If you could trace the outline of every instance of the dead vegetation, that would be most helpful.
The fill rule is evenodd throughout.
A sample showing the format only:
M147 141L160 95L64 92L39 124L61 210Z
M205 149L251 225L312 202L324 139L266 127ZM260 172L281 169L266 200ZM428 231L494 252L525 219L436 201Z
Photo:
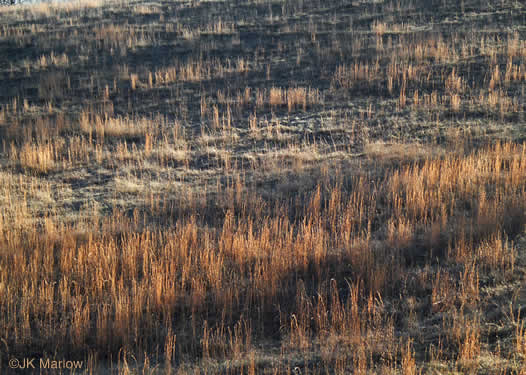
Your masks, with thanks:
M426 2L337 0L294 2L93 2L26 5L0 8L0 56L0 110L0 372L12 358L51 358L84 360L82 373L415 374L460 373L519 374L526 373L525 290L522 286L526 264L526 168L525 119L526 45L522 23L526 10L519 2L505 0L491 4L477 0Z

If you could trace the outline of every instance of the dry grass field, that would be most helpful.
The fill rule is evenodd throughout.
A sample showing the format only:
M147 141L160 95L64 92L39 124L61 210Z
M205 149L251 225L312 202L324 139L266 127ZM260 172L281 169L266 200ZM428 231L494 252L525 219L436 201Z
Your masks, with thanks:
M526 3L516 0L162 0L118 1L91 0L0 7L0 374L425 374L526 374Z

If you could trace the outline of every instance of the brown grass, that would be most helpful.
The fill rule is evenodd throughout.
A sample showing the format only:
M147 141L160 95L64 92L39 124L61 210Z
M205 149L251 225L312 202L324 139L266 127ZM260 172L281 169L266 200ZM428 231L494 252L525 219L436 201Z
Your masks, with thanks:
M139 229L151 217L168 219L178 215L176 206L162 209L154 196L149 213L135 213L130 219L118 212L106 218L94 218L81 238L77 229L62 226L55 219L47 218L44 228L28 223L19 231L3 231L1 266L11 270L11 278L2 277L2 301L28 300L33 303L5 305L1 325L17 335L7 338L12 351L35 350L52 342L64 353L77 356L96 345L97 350L117 355L122 346L138 354L159 339L167 346L165 358L202 354L203 358L238 357L252 350L255 333L281 329L290 339L287 350L310 351L315 337L337 336L369 354L367 331L375 327L375 307L361 303L369 295L391 296L406 271L404 257L420 241L413 236L417 227L424 231L438 221L446 223L442 230L455 242L446 259L465 265L458 284L446 284L438 273L434 284L434 305L451 306L447 300L474 303L478 300L478 267L500 268L512 272L514 255L500 234L525 223L526 179L525 149L511 144L503 144L462 157L451 157L410 165L383 177L381 190L372 189L376 182L353 177L344 190L337 177L335 184L317 188L305 198L305 205L295 206L294 200L280 203L299 213L292 221L278 209L263 213L257 199L248 200L242 181L237 194L224 193L224 200L230 208L216 230L202 226L193 213L179 218L172 229L157 227ZM479 323L457 326L453 319L453 336L458 343L458 360L464 364L476 358L480 350ZM472 232L448 233L449 225L464 219L456 213L465 202L480 202L473 212L472 223L489 220L496 225ZM401 357L403 373L415 373L416 365L410 346L405 346ZM43 156L54 149L25 147L23 152L37 152L34 162L41 171L47 164ZM282 322L278 325L258 317L259 308L280 311ZM370 222L391 216L386 223L387 237L382 241L382 227L373 230ZM253 304L255 309L238 316L239 305ZM173 321L172 317L187 312L189 322ZM345 279L354 281L343 295L338 290L345 287ZM181 330L189 329L190 337L172 335ZM376 212L382 201L388 203L381 215ZM317 275L315 285L308 281L308 274ZM317 291L313 296L306 289L306 282ZM427 263L434 258L431 247ZM65 315L71 323L61 324ZM496 188L499 194L488 194ZM99 221L100 231L93 226ZM487 189L485 199L479 197ZM33 325L41 320L45 325ZM480 243L475 250L472 243ZM310 318L316 316L313 326Z
M526 45L517 16L520 4L506 0L494 4L441 2L431 11L418 2L303 2L294 0L278 4L218 2L98 3L5 7L0 10L0 44L15 55L0 66L0 372L12 358L65 358L85 361L81 373L360 374L480 373L519 374L525 371L524 290L523 286L526 213L526 147L524 143L524 97ZM452 14L467 26L460 28L450 22ZM480 24L494 23L481 34Z

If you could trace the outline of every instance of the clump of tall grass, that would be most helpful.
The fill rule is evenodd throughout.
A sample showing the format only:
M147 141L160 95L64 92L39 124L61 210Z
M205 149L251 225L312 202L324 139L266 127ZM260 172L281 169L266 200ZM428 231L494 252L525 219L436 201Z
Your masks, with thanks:
M168 205L153 196L145 212L128 216L118 211L98 219L82 235L48 217L43 228L31 224L12 232L0 227L0 266L11 271L0 275L0 299L5 302L0 310L0 325L8 334L5 340L13 352L40 351L52 344L59 352L80 357L88 350L105 355L123 350L154 355L151 348L162 342L166 362L187 355L209 358L237 358L248 354L262 335L280 334L288 340L283 349L309 351L315 340L338 340L356 351L352 355L335 358L327 354L326 361L334 364L339 360L370 368L365 358L376 354L374 332L393 329L393 322L382 318L380 299L393 298L409 271L407 261L418 248L422 255L420 266L431 263L438 255L465 268L459 275L437 276L433 286L433 305L450 309L456 303L476 303L479 297L479 269L501 269L513 273L514 251L507 244L501 233L514 234L526 224L526 163L524 146L501 144L463 156L451 156L391 170L377 180L336 174L331 183L324 182L298 199L286 199L269 208L240 182L221 193L228 210L207 226L206 206L195 205L193 211L179 211L179 205ZM476 320L460 332L456 319L451 324L451 342L458 346L458 360L464 364L477 358L481 339ZM48 163L37 155L55 152L51 146L27 147L21 160L42 170ZM416 366L410 346L400 348L402 367L411 374ZM437 242L416 233L427 233L435 227L447 241ZM468 203L472 207L468 223L462 212ZM449 241L450 251L441 250ZM280 320L265 318L273 314Z

